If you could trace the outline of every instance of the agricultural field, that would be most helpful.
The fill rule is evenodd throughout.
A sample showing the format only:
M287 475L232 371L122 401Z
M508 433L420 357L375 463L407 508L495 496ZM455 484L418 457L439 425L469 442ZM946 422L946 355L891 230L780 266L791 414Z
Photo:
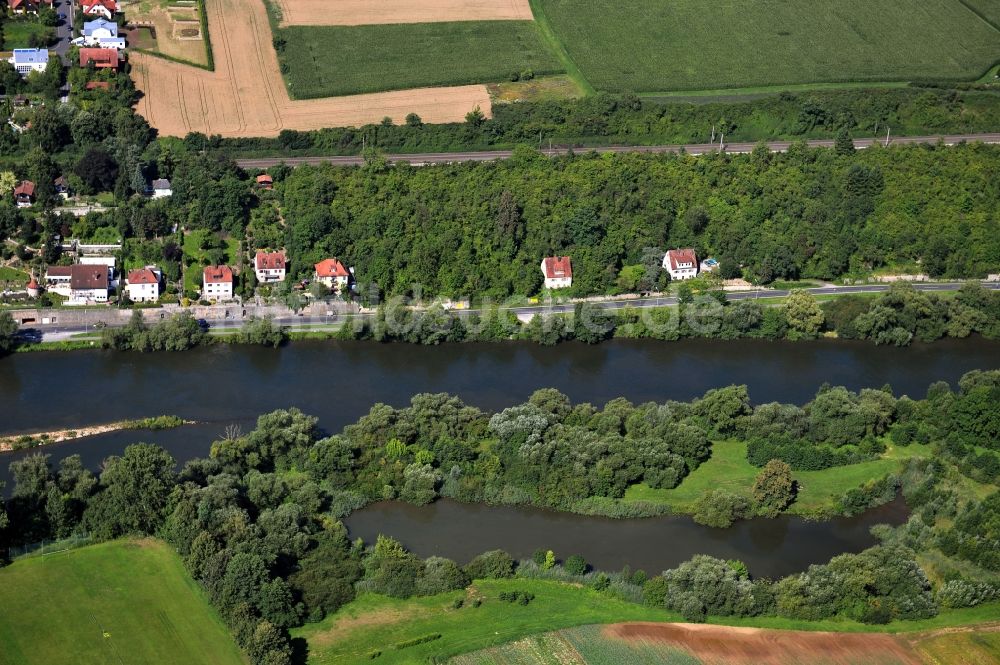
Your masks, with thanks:
M281 25L361 25L500 20L533 20L529 0L380 0L376 3L369 0L273 0L281 15Z
M130 22L143 25L152 24L155 29L155 38L151 50L173 58L204 66L208 64L208 55L206 41L201 33L200 18L196 0L143 0L128 7L127 14Z
M490 97L484 85L428 88L318 100L294 101L290 99L280 72L265 8L261 0L216 0L207 4L209 31L214 48L214 72L136 52L131 55L132 74L143 95L136 108L162 136L184 136L191 132L220 135L224 137L277 136L283 129L306 130L335 126L356 126L378 122L387 117L400 124L411 111L430 123L461 122L468 112L477 107L487 116L491 115Z
M691 512L695 501L705 492L715 489L723 489L750 496L753 483L760 469L751 465L746 458L746 443L741 441L719 441L713 443L711 458L699 466L674 489L653 489L641 484L632 486L626 492L624 499L668 504L678 512ZM793 514L811 514L832 508L836 500L848 490L897 470L902 459L930 454L926 447L915 444L904 448L892 448L880 459L817 471L793 471L793 478L799 483L799 490L795 501L787 511Z
M0 623L0 665L50 665L54 663L119 663L159 665L210 663L214 665L243 665L244 661L232 638L193 580L187 574L178 555L160 540L114 541L68 551L19 560L0 570L0 605L3 609L3 619Z
M816 633L684 624L638 624L584 626L533 636L500 646L452 658L448 665L616 665L622 663L642 665L984 665L1000 662L1000 636L995 625L963 630L911 635Z
M999 29L1000 29L1000 0L962 0L965 4Z
M590 85L599 90L643 92L744 88L830 82L882 82L923 78L978 79L995 62L1000 48L1000 30L980 18L960 0L902 0L878 3L867 0L732 0L727 2L692 0L532 0L536 19L546 25ZM997 12L997 0L970 0L985 13Z
M283 70L287 72L288 89L293 98L306 99L421 87L496 82L527 71L537 75L561 72L560 63L544 43L535 24L528 21L457 21L436 23L354 26L296 26L278 29L278 37L286 44L279 55Z

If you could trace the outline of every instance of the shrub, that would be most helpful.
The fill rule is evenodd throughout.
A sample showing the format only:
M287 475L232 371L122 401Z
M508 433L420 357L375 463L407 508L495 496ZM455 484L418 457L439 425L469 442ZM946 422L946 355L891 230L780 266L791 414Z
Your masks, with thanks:
M585 574L588 568L588 565L583 557L579 555L573 555L568 557L563 566L565 570L571 574L579 576Z
M724 490L719 489L707 491L695 502L694 507L693 519L698 523L719 528L727 528L734 522L750 515L750 503L744 496Z
M509 554L501 550L493 550L477 556L465 566L464 571L471 579L499 579L512 577L514 573L514 560Z

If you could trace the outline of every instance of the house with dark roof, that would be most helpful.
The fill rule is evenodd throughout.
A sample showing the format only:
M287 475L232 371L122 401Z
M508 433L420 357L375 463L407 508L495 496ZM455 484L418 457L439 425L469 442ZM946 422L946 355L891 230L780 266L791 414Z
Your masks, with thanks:
M205 299L217 301L224 301L233 299L234 275L232 269L226 265L215 266L211 265L205 267L203 271L203 284L202 295Z
M56 193L64 199L69 198L71 192L67 178L64 176L60 176L54 180L54 188Z
M668 251L663 259L662 266L669 274L672 281L684 280L696 277L698 273L698 262L695 250L689 247L684 249L673 249Z
M255 271L258 282L265 284L279 282L285 280L287 260L284 251L270 252L257 251L255 257Z
M31 207L35 201L35 185L32 181L24 180L19 183L15 188L13 194L17 207L22 208Z
M546 289L553 289L566 288L572 286L572 267L570 257L566 256L558 256L556 257L547 257L542 260L541 267L544 279L544 285Z
M171 182L167 179L162 178L151 181L151 197L154 199L163 198L172 195Z
M37 14L42 8L52 7L52 0L9 0L8 6L14 15Z

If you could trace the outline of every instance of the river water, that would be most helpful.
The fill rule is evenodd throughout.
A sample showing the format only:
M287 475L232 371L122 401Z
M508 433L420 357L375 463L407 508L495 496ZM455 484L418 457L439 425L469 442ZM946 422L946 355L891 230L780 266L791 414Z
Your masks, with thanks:
M465 504L445 499L420 507L400 502L381 502L362 508L344 520L352 536L373 544L378 534L393 536L418 556L446 556L463 564L484 551L501 548L516 558L529 558L537 548L552 549L560 559L580 553L594 568L607 571L619 570L626 565L655 575L700 553L745 562L753 575L775 578L806 569L812 563L824 563L839 553L858 552L876 543L869 530L875 523L902 524L909 512L901 499L854 517L812 522L785 515L772 519L757 519L738 522L728 529L706 528L685 515L623 520L562 513L529 507L508 507Z

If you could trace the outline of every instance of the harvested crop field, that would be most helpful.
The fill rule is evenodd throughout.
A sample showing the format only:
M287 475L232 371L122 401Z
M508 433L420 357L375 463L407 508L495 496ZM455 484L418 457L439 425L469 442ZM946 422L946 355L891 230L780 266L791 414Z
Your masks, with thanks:
M532 20L532 14L528 0L295 0L274 0L281 14L281 25L342 25L346 26L365 25L500 20Z
M140 53L132 53L133 76L143 95L136 108L162 135L183 136L190 132L220 135L224 137L275 136L283 129L308 130L334 126L356 126L378 122L386 116L401 124L409 112L417 113L426 123L461 122L467 113L478 106L487 116L491 111L490 98L484 85L420 89L308 101L294 101L290 99L281 76L265 9L260 0L214 0L208 3L209 30L214 48L215 72L210 72Z
M306 99L430 86L499 82L526 71L538 75L562 72L561 64L544 42L535 23L528 21L457 21L459 22L360 26L298 26L279 29L277 35L286 43L279 57L287 72L288 88L293 98Z
M1000 50L1000 31L970 8L977 5L979 13L990 14L998 7L997 0L904 0L873 2L869 0L596 0L535 0L536 19L547 23L589 83L599 90L645 92L757 87L827 82L875 82L935 78L979 78L995 61Z

